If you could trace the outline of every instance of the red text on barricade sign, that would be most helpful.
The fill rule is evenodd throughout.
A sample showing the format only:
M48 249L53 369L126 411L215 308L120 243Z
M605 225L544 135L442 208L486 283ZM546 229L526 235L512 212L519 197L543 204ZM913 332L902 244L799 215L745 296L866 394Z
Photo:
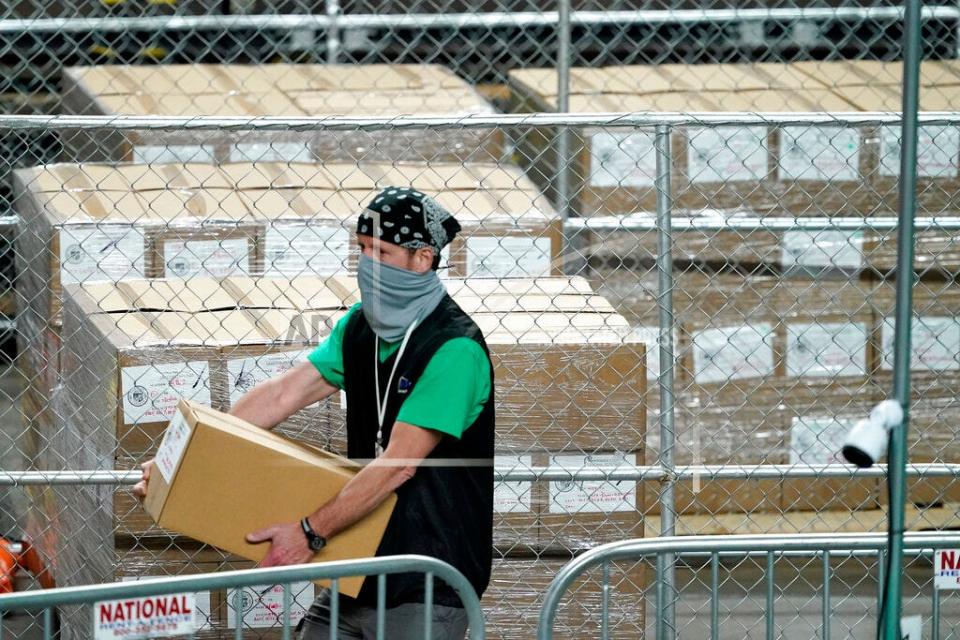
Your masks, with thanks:
M94 619L95 640L112 640L120 638L129 640L187 634L192 633L195 629L195 595L191 593L142 597L100 602L96 603L93 611Z
M935 585L935 589L960 589L960 549L944 549L936 551L934 559Z

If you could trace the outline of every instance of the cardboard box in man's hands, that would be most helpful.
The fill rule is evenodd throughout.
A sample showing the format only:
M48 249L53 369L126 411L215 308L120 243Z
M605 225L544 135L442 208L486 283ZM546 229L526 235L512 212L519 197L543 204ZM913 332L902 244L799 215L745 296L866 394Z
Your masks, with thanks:
M297 522L336 495L361 467L344 458L291 441L226 414L193 402L182 400L165 434L156 456L144 507L157 524L245 558L259 562L269 550L269 543L254 545L246 542L245 535L272 524ZM374 557L396 502L396 496L392 493L385 502L366 517L333 538L314 558L316 562ZM364 578L341 578L338 590L346 595L357 596Z

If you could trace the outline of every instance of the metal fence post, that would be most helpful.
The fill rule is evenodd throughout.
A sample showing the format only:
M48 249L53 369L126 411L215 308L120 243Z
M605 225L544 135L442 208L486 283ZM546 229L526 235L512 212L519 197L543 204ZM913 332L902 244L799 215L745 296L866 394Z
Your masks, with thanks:
M674 470L674 343L673 288L671 220L671 174L672 156L670 142L671 130L669 126L661 125L655 129L657 210L657 251L659 326L659 347L660 371L658 375L660 399L660 462L666 477L659 496L661 519L661 536L675 535ZM675 637L675 610L674 557L670 554L659 554L657 568L658 596L657 639L664 640Z
M881 624L883 635L887 640L900 639L901 592L904 515L906 495L905 469L907 460L907 432L909 425L912 303L914 240L913 222L915 213L916 175L918 125L917 120L921 50L920 33L920 0L907 0L904 27L903 97L899 193L899 214L896 295L893 394L904 410L903 424L891 431L888 460L889 488L889 552Z
M557 28L558 38L557 66L558 80L557 109L559 113L569 113L571 50L571 39L570 0L560 0L559 5L558 24ZM560 127L557 150L557 183L558 207L562 221L566 221L569 216L570 203L569 182L569 127Z
M558 130L556 153L556 181L557 205L564 237L562 252L565 273L577 273L580 269L579 255L575 256L570 255L572 250L580 245L566 235L566 222L570 216L570 130L568 126L561 126ZM558 74L557 112L562 113L569 113L570 79L570 71L572 60L571 31L571 0L560 0L558 4L558 15L557 30L558 44L556 65Z

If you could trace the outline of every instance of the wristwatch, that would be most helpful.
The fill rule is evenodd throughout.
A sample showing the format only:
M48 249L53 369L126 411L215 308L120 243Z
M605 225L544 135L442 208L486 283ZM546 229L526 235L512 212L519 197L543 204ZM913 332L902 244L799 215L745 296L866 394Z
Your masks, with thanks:
M316 533L311 526L307 517L305 517L300 520L301 527L307 539L309 549L314 552L318 552L326 546L327 542L326 538Z

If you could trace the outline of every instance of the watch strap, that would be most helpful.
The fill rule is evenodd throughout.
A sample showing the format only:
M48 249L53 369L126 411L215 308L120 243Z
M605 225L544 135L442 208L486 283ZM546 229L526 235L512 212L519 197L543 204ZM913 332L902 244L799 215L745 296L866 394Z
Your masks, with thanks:
M315 532L309 522L309 518L305 517L301 519L300 524L306 538L311 549L318 551L326 545L326 539Z

